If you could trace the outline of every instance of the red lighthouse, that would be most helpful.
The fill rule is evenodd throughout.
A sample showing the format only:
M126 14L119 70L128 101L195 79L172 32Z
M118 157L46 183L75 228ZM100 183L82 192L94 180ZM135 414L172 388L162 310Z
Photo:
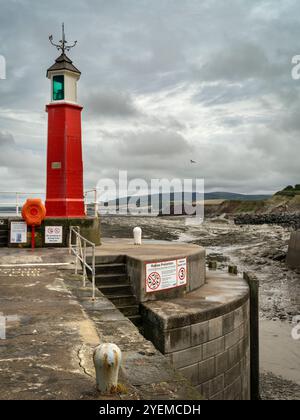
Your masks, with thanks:
M46 206L47 217L85 217L83 186L83 170L82 153L81 130L81 111L84 108L77 103L77 83L80 77L81 73L73 64L66 54L76 43L68 46L65 37L63 25L62 36L62 40L57 44L52 43L52 36L49 37L51 43L59 50L61 50L61 54L47 71L47 76L51 82L51 101L46 107L48 117L47 173Z

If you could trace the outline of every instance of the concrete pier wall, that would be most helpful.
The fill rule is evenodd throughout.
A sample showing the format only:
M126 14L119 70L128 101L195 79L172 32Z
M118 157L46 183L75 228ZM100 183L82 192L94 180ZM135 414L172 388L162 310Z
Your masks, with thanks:
M300 230L297 231L293 232L292 231L289 245L287 259L287 263L289 267L294 268L300 268Z
M113 260L117 261L120 257L125 263L130 285L133 293L139 303L143 302L182 297L189 293L202 287L205 283L205 279L206 265L205 260L206 252L204 248L193 244L164 242L157 243L154 241L143 241L143 245L135 246L132 239L120 239L116 240L110 239L104 239L101 246L96 249L96 258L97 264L104 264ZM147 279L146 271L148 263L172 262L186 258L186 284L178 285L176 287L163 289L152 292L147 291L146 283Z
M244 280L236 277L220 275L216 275L216 278L208 278L206 285L182 299L176 299L169 301L146 302L143 306L142 313L144 324L144 331L146 338L150 339L159 350L168 357L171 362L197 389L206 399L217 400L250 399L250 358L249 335L249 288Z
M205 263L205 249L200 247L182 246L177 246L178 250L175 249L176 252L182 252L172 257L172 252L174 253L174 247L170 246L170 256L166 258L158 253L156 257L149 260L137 255L135 256L127 255L127 271L133 291L139 302L143 302L152 300L167 299L171 299L179 296L183 296L188 292L195 290L202 286L205 282L205 272L206 268ZM160 262L169 259L173 259L187 258L187 285L180 287L152 293L146 293L146 287L145 283L146 277L146 263L154 261Z

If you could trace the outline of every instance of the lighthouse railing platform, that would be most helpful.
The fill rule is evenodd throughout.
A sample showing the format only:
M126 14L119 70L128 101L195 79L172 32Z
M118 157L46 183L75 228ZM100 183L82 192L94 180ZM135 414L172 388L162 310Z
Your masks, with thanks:
M96 245L92 242L83 237L80 233L80 229L77 225L70 228L69 237L69 253L74 254L75 258L75 274L78 274L78 266L81 262L82 268L82 275L83 287L86 287L87 274L87 270L91 271L92 281L92 300L95 300L95 257ZM88 263L88 252L89 248L91 251L91 263Z

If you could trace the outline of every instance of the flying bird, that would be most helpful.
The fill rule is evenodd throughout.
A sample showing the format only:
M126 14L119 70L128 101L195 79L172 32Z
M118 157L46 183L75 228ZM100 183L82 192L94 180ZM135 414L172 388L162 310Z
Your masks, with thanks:
M196 164L197 162L193 160L190 160L191 165L192 164Z

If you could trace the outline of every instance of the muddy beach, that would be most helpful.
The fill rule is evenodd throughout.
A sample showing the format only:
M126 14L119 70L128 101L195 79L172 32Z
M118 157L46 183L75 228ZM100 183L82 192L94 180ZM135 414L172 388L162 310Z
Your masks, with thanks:
M218 270L227 270L228 263L237 265L239 272L250 271L255 272L260 282L260 354L261 376L261 399L300 399L300 340L294 340L291 334L294 318L300 314L300 272L288 269L284 261L290 235L290 229L273 225L246 225L238 226L224 218L206 220L203 224L191 224L189 219L182 217L129 217L107 216L102 218L101 226L102 232L102 237L115 237L126 238L131 237L133 227L140 226L143 230L143 239L148 239L187 242L197 244L205 247L207 251L207 261L212 260L218 262Z

